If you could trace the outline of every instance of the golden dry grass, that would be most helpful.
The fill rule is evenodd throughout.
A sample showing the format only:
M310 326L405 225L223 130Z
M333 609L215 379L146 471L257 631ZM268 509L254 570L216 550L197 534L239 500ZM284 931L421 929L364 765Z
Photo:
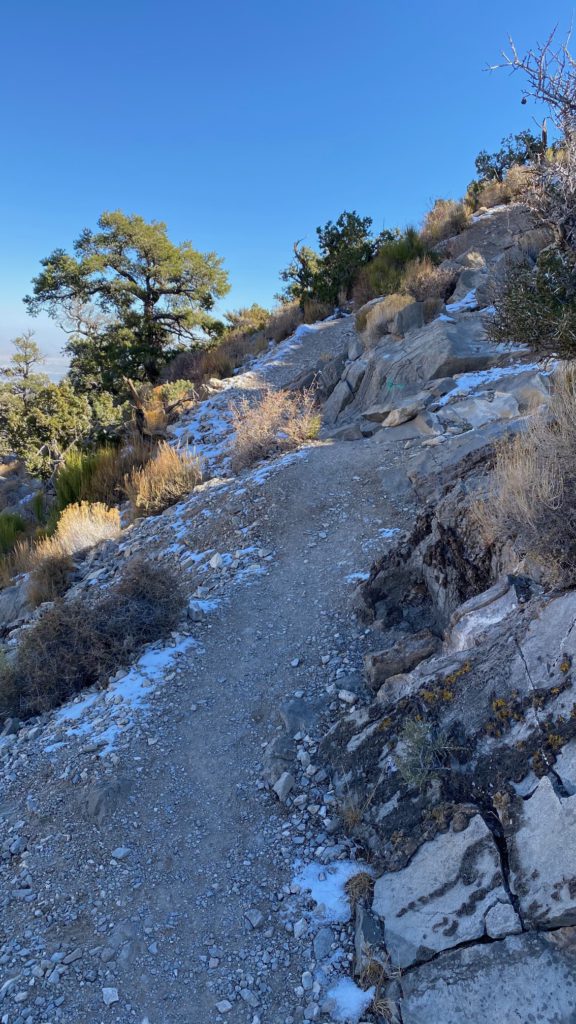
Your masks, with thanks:
M125 488L131 507L133 517L155 515L188 496L202 479L202 472L198 458L184 451L172 447L165 442L161 442L152 458L143 466L132 471L125 479Z
M2 584L7 585L11 578L22 573L30 573L28 595L32 605L53 600L64 593L68 587L74 557L102 542L117 539L121 529L118 509L108 507L102 503L81 502L67 506L60 515L55 532L50 536L37 539L29 538L19 541L3 561L2 572Z
M310 390L300 394L285 391L265 390L254 403L245 398L231 407L234 435L231 445L233 471L238 472L262 460L297 448L304 443L317 437L322 420L316 409L314 393Z
M421 233L422 240L429 246L433 246L446 239L460 233L466 226L468 222L468 215L463 203L455 200L437 199L432 208L426 215Z
M551 398L547 407L541 407L531 415L524 431L509 442L500 444L496 450L495 464L489 494L474 510L476 521L487 543L492 544L511 536L517 538L517 544L539 568L545 581L554 585L573 585L576 575L576 373L569 363L557 371L553 377Z
M359 902L367 904L372 898L374 887L374 878L368 871L361 871L349 878L345 885L345 890L351 905L353 911Z
M429 256L411 261L406 267L402 275L400 287L402 292L408 293L415 299L422 302L432 299L440 299L444 302L454 289L458 275L456 271L436 266Z

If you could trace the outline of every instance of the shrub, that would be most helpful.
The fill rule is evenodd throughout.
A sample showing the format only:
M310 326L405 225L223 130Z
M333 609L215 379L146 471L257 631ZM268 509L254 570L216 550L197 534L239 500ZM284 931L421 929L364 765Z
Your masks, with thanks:
M576 357L576 297L575 278L576 260L568 253L552 247L541 252L534 270L528 262L510 263L503 280L496 288L493 297L495 312L485 320L489 337L498 342L512 342L528 344L537 354L554 354L567 359Z
M381 301L360 309L356 315L356 330L360 333L365 333L368 344L373 343L389 331L395 316L414 301L410 295L394 293L385 297Z
M117 508L109 508L102 503L81 502L66 507L60 516L55 534L40 543L40 548L54 549L54 553L69 555L79 554L104 541L116 539L120 532L120 516Z
M132 508L133 517L157 514L188 496L202 478L202 474L199 460L187 452L176 449L162 441L151 460L140 468L136 468L126 477L125 489Z
M25 523L22 517L15 513L2 512L0 515L0 553L5 554L13 549L18 538L25 530Z
M84 498L88 483L96 463L96 453L72 449L67 454L55 478L56 502L56 512L61 512L67 505L79 502Z
M120 532L120 517L117 509L108 507L101 503L83 502L67 506L61 514L55 532L38 540L19 541L15 546L10 560L13 574L35 571L42 568L45 561L69 558L80 554L99 543L117 538Z
M129 665L144 645L162 639L177 625L186 603L186 599L177 563L151 563L145 560L135 560L126 567L118 583L97 598L81 596L68 601L59 600L26 631L17 650L14 662L0 668L0 714L16 714L26 716L43 712L58 705L85 687L103 682L121 667Z
M450 756L459 749L444 733L440 733L431 724L419 719L409 719L405 723L400 734L399 752L396 757L396 762L399 773L410 788L423 789L426 784L447 768Z
M62 596L69 589L73 566L72 558L66 554L52 554L44 557L31 572L27 587L27 600L34 606L47 602L53 601Z
M410 262L406 267L402 275L400 285L400 290L411 294L415 300L424 302L429 299L440 299L445 302L454 289L458 275L455 270L436 266L428 255Z
M389 294L398 291L403 273L408 263L426 254L426 247L415 227L408 227L405 232L383 242L379 247L374 259L361 270L356 279L353 295L356 308L375 297Z
M304 443L317 437L322 420L315 408L315 399L312 390L299 394L282 391L266 390L253 404L245 398L231 408L234 436L232 443L232 469L238 472L263 459L295 449Z
M501 444L496 451L495 465L488 497L477 509L477 518L487 542L492 543L498 538L516 537L519 545L540 568L545 581L557 585L574 585L576 577L576 376L573 368L568 366L555 373L551 398L547 410L540 409L532 414L524 431L510 442Z
M422 240L426 246L434 246L440 242L462 232L467 225L468 217L464 204L453 200L437 199L432 208L426 215L421 233Z

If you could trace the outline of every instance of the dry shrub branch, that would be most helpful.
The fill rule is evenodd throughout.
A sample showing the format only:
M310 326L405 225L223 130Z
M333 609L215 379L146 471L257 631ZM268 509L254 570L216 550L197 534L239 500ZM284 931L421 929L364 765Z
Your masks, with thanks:
M283 391L266 390L254 403L244 398L231 408L234 436L232 443L232 468L238 472L263 459L295 449L318 435L321 421L316 408L314 392L310 389L300 394Z
M150 563L143 560L135 560L127 566L116 586L96 598L81 596L68 601L58 600L25 632L13 662L0 664L0 715L16 714L22 717L43 712L58 705L87 686L104 682L121 667L128 666L145 645L163 638L177 625L185 606L186 598L177 564L172 562Z

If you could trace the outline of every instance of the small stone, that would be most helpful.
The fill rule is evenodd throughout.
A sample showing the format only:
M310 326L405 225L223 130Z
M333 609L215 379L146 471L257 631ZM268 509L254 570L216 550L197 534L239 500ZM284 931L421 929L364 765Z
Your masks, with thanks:
M225 999L223 999L216 1004L216 1008L219 1013L222 1014L228 1013L232 1008L232 1003Z
M306 921L302 918L295 922L293 929L294 938L298 939L302 937L306 930Z
M300 663L300 659L298 658L293 658L290 663L293 668L298 667Z
M112 851L112 857L117 860L122 860L126 858L130 852L129 848L124 847L119 847Z
M284 803L293 788L296 780L292 774L288 772L283 772L282 774L273 786L273 790L280 801Z
M117 988L113 987L103 987L102 990L102 995L105 1006L109 1006L114 1003L119 1001L119 997Z
M256 908L247 910L244 915L254 929L261 927L264 921L264 915Z

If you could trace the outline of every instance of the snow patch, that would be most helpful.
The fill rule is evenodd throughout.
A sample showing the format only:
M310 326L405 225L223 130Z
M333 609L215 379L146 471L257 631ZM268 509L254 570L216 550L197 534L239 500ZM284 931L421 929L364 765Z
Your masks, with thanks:
M346 977L340 979L328 991L326 999L325 1008L330 1014L334 1021L344 1024L358 1024L363 1013L370 1006L375 994L375 986L365 990L359 988L351 978Z
M313 900L317 904L316 913L324 922L344 923L351 919L350 903L344 887L350 878L362 871L372 871L367 866L355 861L338 861L330 865L325 865L315 862L309 863L302 868L293 880L300 888L309 891Z
M506 367L494 367L487 370L473 371L455 375L455 389L438 399L437 406L444 406L454 398L469 394L478 388L507 376L517 375L522 372L540 370L539 363L516 363Z
M446 308L449 313L460 312L468 310L476 309L478 304L476 296L476 290L472 289L460 300L456 302L447 304Z

